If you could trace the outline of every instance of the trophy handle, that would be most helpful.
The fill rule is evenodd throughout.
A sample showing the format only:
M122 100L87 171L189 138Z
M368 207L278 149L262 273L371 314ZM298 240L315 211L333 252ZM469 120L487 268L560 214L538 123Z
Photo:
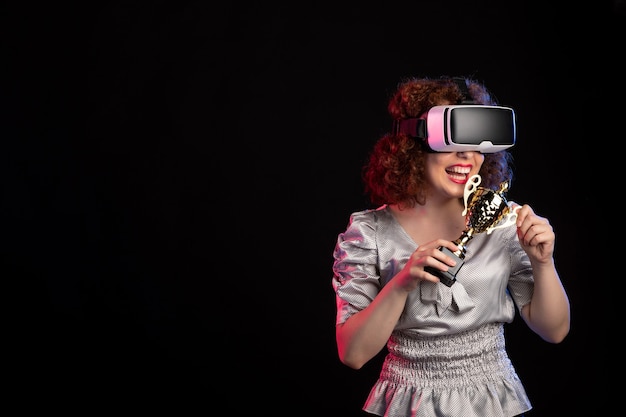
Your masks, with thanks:
M522 207L518 205L512 209L509 209L505 215L494 225L489 227L485 230L487 234L491 234L493 230L501 228L507 227L516 223L517 217L517 211Z
M468 209L468 200L470 195L477 190L480 183L481 179L480 175L476 174L471 176L465 185L464 194L464 209L461 216L466 216Z

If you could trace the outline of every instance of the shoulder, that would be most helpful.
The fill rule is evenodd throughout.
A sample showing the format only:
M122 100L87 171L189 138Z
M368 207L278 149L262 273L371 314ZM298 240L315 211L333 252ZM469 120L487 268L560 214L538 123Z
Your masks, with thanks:
M393 219L393 218L387 205L383 205L379 207L374 209L368 209L360 211L354 212L350 215L349 228L357 226L368 226L375 228L378 224L387 222Z
M349 224L344 232L339 235L339 243L344 242L352 242L352 244L362 243L374 240L378 230L389 222L392 218L387 206L383 205L375 209L370 209L354 212L350 216Z

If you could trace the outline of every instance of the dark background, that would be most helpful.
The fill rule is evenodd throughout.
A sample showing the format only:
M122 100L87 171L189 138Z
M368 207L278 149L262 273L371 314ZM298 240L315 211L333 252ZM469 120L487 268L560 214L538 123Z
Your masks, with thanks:
M331 283L332 249L351 212L367 208L359 170L375 140L391 126L385 109L389 94L404 76L468 75L486 83L501 103L517 109L518 142L513 150L517 173L508 197L549 218L557 234L556 261L572 304L572 331L559 346L543 342L517 320L507 328L509 352L535 407L529 416L556 416L604 406L588 394L599 381L596 349L606 338L597 330L607 304L592 285L590 246L598 218L590 216L599 196L591 191L593 154L588 145L611 135L609 102L621 80L625 15L623 1L586 1L562 6L547 2L451 1L342 5L299 2L284 5L139 0L1 5L2 64L2 274L5 284L5 344L11 346L8 396L26 410L37 408L84 415L103 410L216 413L223 415L292 415L357 416L378 373L382 355L357 372L338 362L334 337L335 304Z

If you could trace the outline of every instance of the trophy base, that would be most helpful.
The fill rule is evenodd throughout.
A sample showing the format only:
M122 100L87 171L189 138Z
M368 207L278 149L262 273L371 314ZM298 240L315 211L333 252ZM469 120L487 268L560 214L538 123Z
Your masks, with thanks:
M432 267L425 267L424 270L438 277L443 284L449 287L453 285L456 280L456 276L459 270L464 263L464 260L459 257L452 252L448 249L444 247L438 248L447 255L455 259L456 263L455 267L449 267L448 271L443 271L436 269Z

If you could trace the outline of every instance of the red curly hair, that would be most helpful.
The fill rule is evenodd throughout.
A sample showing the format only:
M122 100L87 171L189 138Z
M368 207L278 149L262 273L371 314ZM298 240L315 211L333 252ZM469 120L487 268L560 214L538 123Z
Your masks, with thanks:
M363 168L362 175L365 186L365 190L373 204L402 204L411 207L425 202L426 180L425 172L426 156L431 151L424 141L415 139L403 133L387 133L378 140L370 153L368 161ZM464 96L454 79L449 76L436 79L426 78L410 78L401 82L391 97L388 106L388 111L394 121L420 116L436 105L447 104L460 104ZM482 187L497 189L502 182L513 180L512 155L507 150L497 152L484 154L484 161L479 172ZM471 79L465 78L470 95L476 103L486 105L497 105L495 100L483 84Z

